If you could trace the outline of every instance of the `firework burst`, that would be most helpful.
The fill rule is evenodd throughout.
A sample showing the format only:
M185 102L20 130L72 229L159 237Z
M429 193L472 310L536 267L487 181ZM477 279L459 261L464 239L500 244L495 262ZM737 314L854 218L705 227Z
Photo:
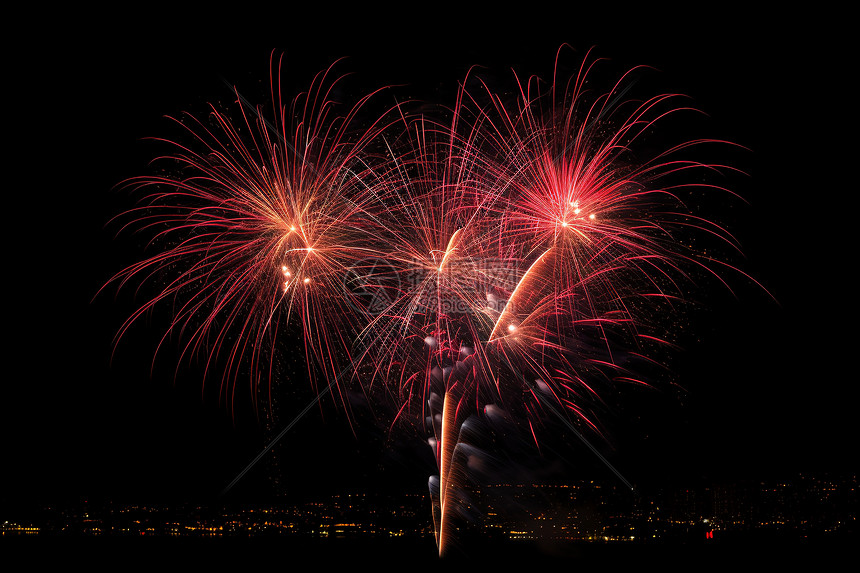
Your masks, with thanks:
M644 155L640 148L650 133L676 114L691 111L675 93L638 100L626 99L635 69L626 74L606 92L594 94L583 89L595 63L587 58L571 82L557 74L544 92L536 77L520 83L516 101L505 101L478 82L478 89L461 87L451 123L444 126L421 120L408 125L405 150L394 156L381 218L391 221L386 249L378 254L397 269L392 276L413 276L412 281L397 280L397 295L362 334L384 342L366 347L387 350L379 359L384 387L397 398L401 415L421 409L440 471L431 481L438 544L443 552L464 474L458 451L469 447L461 435L464 419L492 405L526 421L536 442L536 428L550 413L563 415L583 429L602 436L597 415L603 390L618 383L648 384L630 365L629 356L648 361L649 347L669 344L662 332L667 320L650 320L663 309L680 305L701 274L720 276L710 267L714 259L697 253L683 240L691 234L708 234L734 249L737 243L724 229L688 211L682 193L728 191L712 184L696 183L700 171L717 172L725 168L681 157L714 140L685 141Z
M117 339L135 322L161 303L173 304L173 319L164 337L177 333L184 341L182 356L204 355L207 372L222 358L221 392L232 395L239 372L250 372L250 387L255 400L264 376L272 376L272 352L281 329L295 316L300 326L311 381L320 375L331 381L350 359L351 338L367 318L341 311L353 293L344 287L344 271L363 259L372 240L372 221L365 209L373 198L361 180L366 170L358 155L383 127L381 118L358 130L357 115L373 94L367 95L341 116L331 94L341 78L331 79L332 67L316 76L309 90L285 105L280 91L282 62L273 62L272 93L275 121L268 122L261 108L250 109L236 91L241 121L232 120L213 106L206 121L189 116L177 121L185 130L188 142L166 141L175 151L163 159L173 163L168 175L137 177L123 184L143 194L139 206L124 214L137 231L150 234L158 253L121 271L111 282L157 282L158 295L142 305L123 325Z
M152 232L161 251L117 275L119 283L158 277L160 293L129 318L119 335L155 305L171 301L175 308L169 331L185 335L184 355L205 354L208 367L221 355L226 361L221 389L233 388L243 360L250 361L255 396L265 372L272 377L271 350L283 325L299 324L310 377L333 384L356 378L366 393L394 405L394 423L418 424L434 450L440 474L430 479L438 544L442 552L452 531L451 519L465 475L460 454L471 449L463 435L465 419L488 412L524 421L536 443L540 423L551 413L601 436L597 411L606 385L645 382L619 355L647 358L650 345L668 343L650 319L661 310L683 300L698 274L720 275L711 269L712 257L697 254L682 238L700 232L736 249L736 242L723 228L691 213L682 196L692 189L713 192L722 188L701 183L695 173L723 168L681 157L711 140L684 141L653 152L641 144L668 118L688 110L673 93L633 101L627 97L635 70L626 73L604 93L585 89L595 63L589 56L570 81L559 72L561 49L548 90L535 78L517 82L517 96L508 102L472 76L463 83L448 121L404 113L400 105L358 130L368 95L342 115L335 115L329 69L289 106L281 105L280 79L272 77L275 123L266 123L262 111L241 106L241 123L233 123L214 108L208 122L189 120L190 145L173 143L181 175L132 179L128 186L149 190L140 207L128 213L141 230Z

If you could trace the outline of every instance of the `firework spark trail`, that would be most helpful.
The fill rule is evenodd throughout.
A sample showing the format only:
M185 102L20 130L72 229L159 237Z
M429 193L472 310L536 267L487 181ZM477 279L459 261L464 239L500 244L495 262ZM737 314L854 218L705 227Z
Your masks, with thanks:
M282 429L267 445L221 492L221 496L226 495L283 437L328 393L337 382L339 378L334 378L324 389L317 393L316 397L312 401L307 404L305 408L296 415L293 420Z
M629 487L629 482L591 445L585 434L602 436L598 418L604 388L616 383L647 383L618 358L625 353L647 357L646 345L669 343L649 317L661 307L682 301L699 273L710 274L725 284L711 254L699 254L679 238L698 232L736 249L737 242L724 228L686 210L682 194L694 189L719 192L720 185L691 183L688 174L728 170L682 156L712 140L690 140L644 155L633 153L656 127L690 107L675 106L676 94L663 94L637 101L625 99L632 86L632 69L602 94L584 88L598 61L587 56L570 82L562 77L559 50L550 89L542 91L536 78L516 82L518 95L508 102L470 75L461 85L447 121L407 113L398 104L358 130L358 118L373 93L362 98L342 116L335 115L329 69L315 77L309 90L289 106L282 105L280 66L272 66L273 123L237 93L242 121L236 124L213 108L210 123L190 121L190 144L173 143L183 175L136 178L128 185L153 190L130 215L162 251L116 275L118 284L167 279L158 294L127 319L118 336L156 306L174 300L174 317L166 332L184 335L183 357L204 354L207 373L223 357L222 392L234 392L237 375L250 368L253 396L264 371L270 380L276 370L271 352L282 330L297 322L301 329L308 374L320 396L334 389L343 408L349 408L341 380L360 380L364 393L394 406L392 426L426 420L440 475L430 480L439 552L446 546L462 470L457 463L459 426L466 415L496 404L525 422L536 444L546 414L559 418Z

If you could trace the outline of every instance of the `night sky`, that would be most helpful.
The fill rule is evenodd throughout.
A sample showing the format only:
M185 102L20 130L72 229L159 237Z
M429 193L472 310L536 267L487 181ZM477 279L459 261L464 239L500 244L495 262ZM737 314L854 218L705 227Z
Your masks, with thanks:
M823 16L752 18L740 12L683 15L677 24L664 15L594 16L571 9L561 14L412 13L387 23L382 15L357 12L340 16L261 12L214 22L207 18L141 14L114 18L104 27L91 14L69 13L27 36L7 70L6 114L15 135L7 140L4 208L10 257L4 274L7 312L2 404L2 502L16 504L96 498L212 501L264 444L264 432L248 400L238 399L232 412L213 386L204 388L198 368L183 365L174 379L176 344L169 343L150 374L154 348L166 324L163 314L137 327L111 358L113 335L134 307L134 291L95 293L115 273L141 256L141 239L117 232L107 221L132 204L115 184L145 172L158 147L143 138L162 136L172 129L164 116L188 111L203 114L209 101L228 103L231 97L222 77L248 93L265 94L271 50L286 53L290 82L297 90L336 58L348 55L340 70L354 72L363 88L402 83L399 94L452 104L456 83L473 63L488 66L500 83L511 80L509 69L548 76L557 47L567 41L582 55L591 45L618 73L635 64L653 65L656 86L690 95L692 104L708 113L700 135L733 141L750 149L729 158L750 176L733 178L731 187L749 202L720 210L720 216L745 248L740 267L767 288L776 300L740 276L731 279L735 297L710 285L690 320L695 335L675 357L674 371L687 393L632 394L609 427L615 429L610 459L634 483L775 477L799 472L857 472L855 288L849 280L854 262L848 196L857 187L853 171L853 98L845 92L846 56ZM427 456L383 453L384 436L370 428L351 434L343 414L326 400L286 436L288 486L291 490L363 488L390 482L420 492L428 475ZM572 443L565 457L583 460L578 474L613 479L582 447ZM306 381L297 376L283 415L299 411L313 396ZM266 487L264 465L232 493L241 498Z

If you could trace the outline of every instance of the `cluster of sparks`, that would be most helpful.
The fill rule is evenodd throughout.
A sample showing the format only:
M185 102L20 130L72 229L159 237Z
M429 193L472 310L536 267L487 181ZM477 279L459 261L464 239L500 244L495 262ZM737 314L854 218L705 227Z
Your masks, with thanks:
M284 106L278 77L271 77L274 120L270 124L263 110L242 105L238 122L213 107L207 122L186 117L187 143L170 142L179 168L167 176L144 176L127 182L145 193L128 224L150 233L157 253L118 274L117 282L158 282L158 293L127 320L119 336L149 310L165 302L173 304L173 321L164 335L181 334L184 356L204 356L208 369L222 368L222 392L233 393L246 373L255 397L277 373L273 350L284 332L301 332L308 374L317 390L328 384L347 410L349 384L394 407L393 421L418 421L431 436L440 474L431 481L440 551L449 535L447 500L456 486L458 433L464 419L474 412L514 417L534 435L551 402L582 427L601 433L591 410L607 383L645 383L617 357L621 352L647 358L647 348L664 342L648 325L648 313L683 298L696 273L714 274L710 261L682 243L691 231L715 236L734 248L736 242L723 228L689 212L680 196L692 188L713 192L695 173L720 167L681 158L687 150L709 141L687 141L643 158L636 145L671 115L685 110L671 93L637 101L625 99L629 74L601 93L586 88L594 61L587 59L572 79L554 78L547 89L535 78L515 83L518 95L509 102L472 77L464 81L445 120L410 113L407 103L394 105L367 122L369 94L343 113L333 100L331 69L317 76L308 91Z

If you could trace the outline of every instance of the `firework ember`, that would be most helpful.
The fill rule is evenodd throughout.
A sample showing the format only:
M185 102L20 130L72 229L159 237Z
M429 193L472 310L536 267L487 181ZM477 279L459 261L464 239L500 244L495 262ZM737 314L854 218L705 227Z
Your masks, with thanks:
M728 232L685 208L690 189L719 193L719 187L699 183L698 172L720 168L683 157L711 140L682 141L654 151L646 139L668 119L686 110L671 93L640 100L627 99L634 70L601 92L586 88L596 62L588 57L571 79L557 73L547 89L535 78L514 81L518 95L508 102L473 76L463 82L455 105L445 121L396 107L368 121L363 117L370 95L336 116L329 70L288 107L281 102L279 77L273 77L274 123L265 122L263 111L241 106L238 123L213 108L209 122L186 119L189 141L173 143L180 174L129 180L128 186L150 191L129 215L160 251L116 276L120 283L158 280L160 292L129 319L120 334L157 304L174 304L173 321L167 330L184 335L184 354L203 354L210 366L223 359L223 392L229 392L246 365L254 395L272 374L271 350L284 328L301 331L310 378L340 387L349 380L359 380L365 393L395 408L394 425L418 424L429 438L440 472L429 481L440 554L447 549L464 474L477 458L464 433L470 416L519 420L536 442L542 420L558 412L583 430L602 435L594 409L608 383L648 383L618 355L648 356L647 348L665 341L650 319L657 309L685 298L696 275L711 274L712 259L689 248L688 235L700 233L736 247Z

